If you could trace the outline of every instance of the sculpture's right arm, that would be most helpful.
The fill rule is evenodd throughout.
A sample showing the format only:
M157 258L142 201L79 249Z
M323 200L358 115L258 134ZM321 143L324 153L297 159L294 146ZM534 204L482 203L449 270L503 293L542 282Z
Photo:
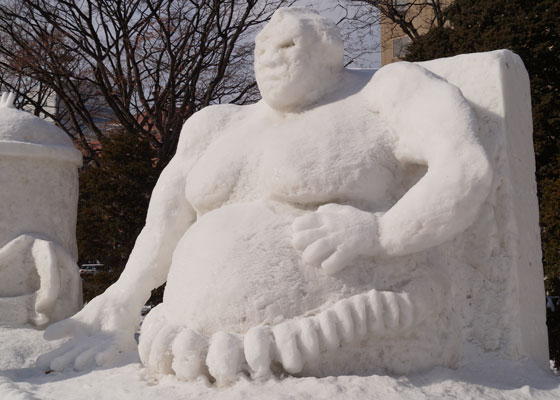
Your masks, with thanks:
M171 263L172 254L178 242L196 218L196 213L185 198L185 192L186 172L189 168L188 161L181 157L175 157L163 171L153 191L148 211L145 225L138 237L125 268L118 281L107 290L103 296L109 296L114 302L119 303L128 308L130 312L138 312L150 296L151 290L165 283Z
M162 173L152 193L145 226L139 235L125 268L118 281L106 291L107 295L126 306L130 312L138 312L148 299L152 290L166 282L174 250L182 236L196 219L196 212L186 198L185 192L188 173L206 149L224 129L231 115L238 111L237 106L225 105L208 107L191 116L183 126L177 148L176 154Z
M45 332L44 337L49 340L71 337L72 339L60 348L42 356L37 361L37 366L43 369L61 370L73 363L74 369L84 369L94 361L95 365L103 366L115 363L117 357L128 353L136 348L134 334L140 321L140 310L148 299L152 290L166 281L175 247L185 232L196 219L196 214L184 195L187 175L197 159L211 141L217 118L211 119L207 112L199 112L190 118L184 125L176 154L162 173L152 193L145 226L138 237L125 268L119 279L101 295L93 299L78 313L72 317L49 326Z
M196 215L185 198L185 174L182 169L184 162L176 156L162 173L154 189L150 203L145 227L138 237L125 269L118 280L101 295L89 302L82 310L72 317L49 326L45 331L44 337L49 340L71 337L72 339L59 348L38 358L36 363L39 368L46 370L61 370L71 365L78 370L84 369L89 365L107 366L118 362L120 357L133 352L136 346L134 335L140 321L140 310L148 299L152 289L165 283L170 266L172 254L178 241L194 220Z

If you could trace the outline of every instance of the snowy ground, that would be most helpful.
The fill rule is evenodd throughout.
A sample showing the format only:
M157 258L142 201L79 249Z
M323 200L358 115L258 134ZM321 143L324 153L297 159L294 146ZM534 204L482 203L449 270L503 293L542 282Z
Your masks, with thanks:
M256 383L243 378L231 387L217 388L203 381L191 383L180 382L172 377L166 377L158 382L147 375L139 363L132 363L117 368L97 370L79 373L71 372L45 374L32 366L36 357L58 344L46 342L42 339L42 332L29 328L0 327L0 400L34 400L115 399L122 400L165 399L169 400L182 399L330 399L381 399L385 400L402 399L560 399L560 378L527 362L514 363L469 351L465 365L455 370L436 368L426 373L403 377L381 376L348 376L319 379L311 378L291 378Z

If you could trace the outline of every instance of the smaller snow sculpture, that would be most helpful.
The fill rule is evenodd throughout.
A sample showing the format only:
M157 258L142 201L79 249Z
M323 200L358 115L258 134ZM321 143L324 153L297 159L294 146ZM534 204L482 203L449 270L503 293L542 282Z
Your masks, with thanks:
M192 116L184 125L176 155L163 172L153 192L145 226L119 280L74 317L51 326L45 333L45 338L73 337L65 346L38 359L40 368L59 370L71 365L77 369L113 363L118 353L135 348L133 337L141 308L153 288L167 281L164 301L149 313L143 324L138 347L142 363L155 374L174 374L185 381L204 375L221 383L231 382L242 372L256 378L285 374L322 376L385 371L403 374L439 365L454 367L461 358L466 342L513 357L528 356L542 363L546 358L543 286L538 254L538 233L527 97L527 78L520 59L507 51L423 64L397 63L375 72L343 69L343 44L334 22L306 9L279 9L256 39L255 72L263 99L251 106L222 105L209 107ZM529 305L517 308L520 292ZM523 194L512 195L513 182ZM503 81L513 91L506 98ZM476 69L477 75L463 75Z
M21 324L30 323L41 326L70 316L81 308L81 281L76 263L77 255L75 233L78 184L77 168L81 165L82 157L64 133L53 125L26 112L13 108L14 95L5 93L0 101L0 324Z

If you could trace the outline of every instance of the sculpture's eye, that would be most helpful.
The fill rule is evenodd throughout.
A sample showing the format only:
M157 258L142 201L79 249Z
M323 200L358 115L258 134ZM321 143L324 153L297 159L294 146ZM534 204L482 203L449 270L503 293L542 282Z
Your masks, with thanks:
M291 40L284 42L280 44L279 48L289 48L295 46L295 44L294 40Z

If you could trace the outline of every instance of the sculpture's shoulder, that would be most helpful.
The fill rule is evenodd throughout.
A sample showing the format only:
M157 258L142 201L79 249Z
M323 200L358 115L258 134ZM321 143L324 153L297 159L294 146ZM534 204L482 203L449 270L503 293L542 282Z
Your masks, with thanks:
M424 68L419 64L402 61L393 63L384 66L375 72L372 77L363 90L367 97L372 107L376 110L382 112L393 112L397 110L401 111L403 102L415 101L418 97L422 97L424 102L431 94L438 95L450 95L445 93L439 93L446 90L449 91L455 91L459 96L459 90L448 83L441 77Z
M243 118L247 111L251 106L242 106L230 104L221 104L208 106L193 114L184 124L181 131L177 150L177 154L180 154L192 156L203 151L218 137L222 135L228 131L227 127L233 119Z

